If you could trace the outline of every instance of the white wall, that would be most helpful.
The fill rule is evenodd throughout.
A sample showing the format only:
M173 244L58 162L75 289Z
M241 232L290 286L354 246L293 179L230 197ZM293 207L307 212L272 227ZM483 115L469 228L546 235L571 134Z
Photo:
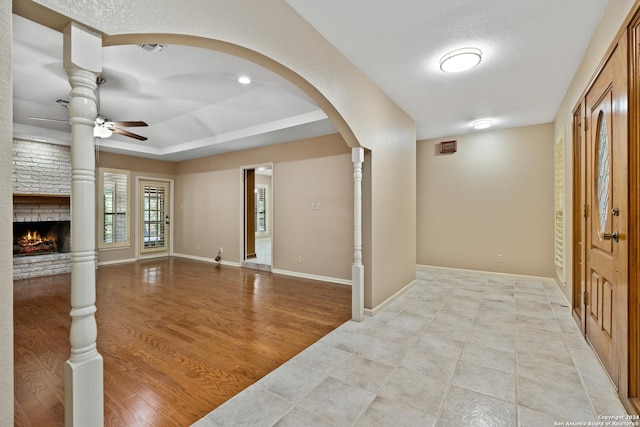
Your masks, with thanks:
M12 271L12 252L11 248L12 234L12 190L11 186L12 162L12 93L11 70L11 30L12 26L11 3L3 0L0 4L0 58L4 58L0 62L0 241L4 243L0 247L0 425L5 426L13 425L13 294Z
M479 132L470 134L418 142L417 169L417 264L549 277L554 277L554 204L553 179L554 142L552 124ZM457 139L457 152L452 154L439 154L439 142ZM498 254L503 254L503 263L498 261Z
M609 2L602 19L593 36L581 63L575 74L556 114L554 121L554 134L557 138L563 138L565 143L565 193L566 197L565 214L565 266L567 284L561 288L568 300L572 302L572 289L573 275L570 267L573 255L572 243L573 181L572 176L573 160L573 149L572 122L573 110L584 93L595 74L599 65L604 58L609 47L613 43L616 36L634 6L635 0L616 0Z

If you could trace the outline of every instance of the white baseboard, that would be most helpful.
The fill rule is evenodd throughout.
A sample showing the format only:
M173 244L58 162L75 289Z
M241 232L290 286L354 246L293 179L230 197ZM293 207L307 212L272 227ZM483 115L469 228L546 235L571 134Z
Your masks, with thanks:
M344 285L351 286L352 284L351 280L345 279L334 278L325 276L314 275L310 274L277 269L273 269L272 272L278 274L301 278L309 279L339 284Z
M203 257L185 254L175 253L172 255L180 258L184 258L199 261L216 264L218 264L236 267L240 267L239 263L228 261L223 260L217 261L213 258Z
M478 270L464 269L460 268L444 267L428 265L416 265L416 268L423 268L454 272L465 272L473 274L490 275L507 276L523 278L534 279L541 280L539 279L550 280L555 280L551 277L528 275L509 273L497 272Z
M98 266L104 266L120 264L127 263L135 262L138 261L134 258L132 258L130 259L115 260L111 261L98 262Z
M374 316L410 289L416 284L417 280L413 280L412 282L406 285L388 298L380 304L373 308L374 309L369 309L365 308L364 311L365 315L370 316Z

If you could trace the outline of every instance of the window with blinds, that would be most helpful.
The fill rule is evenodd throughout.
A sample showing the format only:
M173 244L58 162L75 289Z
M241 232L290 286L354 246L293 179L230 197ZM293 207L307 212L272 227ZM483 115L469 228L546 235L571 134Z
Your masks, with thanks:
M565 264L564 259L564 217L563 213L564 195L564 145L562 137L555 143L554 160L554 174L555 214L555 267L557 276L564 284L566 281L564 268Z
M255 220L254 224L254 230L256 234L268 234L267 211L267 200L268 190L267 186L260 185L256 185L254 193L255 193L254 216Z
M102 202L100 205L100 226L101 234L99 244L100 247L116 247L129 245L129 210L128 193L129 171L100 168L100 192L102 196Z

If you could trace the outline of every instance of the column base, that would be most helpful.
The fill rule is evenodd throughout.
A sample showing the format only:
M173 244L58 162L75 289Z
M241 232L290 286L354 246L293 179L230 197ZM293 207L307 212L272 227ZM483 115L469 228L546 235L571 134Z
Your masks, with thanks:
M98 354L92 358L82 362L76 363L66 360L64 369L65 389L65 427L102 427L104 423L103 371L103 358Z
M360 322L364 320L364 265L352 265L352 320L355 321Z

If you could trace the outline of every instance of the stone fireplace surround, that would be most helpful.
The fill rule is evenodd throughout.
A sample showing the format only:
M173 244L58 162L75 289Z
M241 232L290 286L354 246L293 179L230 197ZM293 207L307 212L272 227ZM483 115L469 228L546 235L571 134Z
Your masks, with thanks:
M18 139L14 139L12 164L13 168L12 185L14 195L13 214L13 222L56 221L70 221L70 208L69 199L71 187L71 173L70 150L69 146ZM14 257L13 264L13 279L21 279L67 273L71 272L71 253L55 253L51 254Z

